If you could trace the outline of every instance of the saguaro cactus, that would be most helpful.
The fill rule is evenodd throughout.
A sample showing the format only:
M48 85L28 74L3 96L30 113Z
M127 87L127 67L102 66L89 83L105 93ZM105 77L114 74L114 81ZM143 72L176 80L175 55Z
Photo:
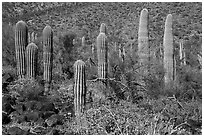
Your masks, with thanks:
M28 29L26 23L24 21L20 21L16 23L15 36L15 47L16 53L17 69L17 74L19 78L19 79L24 78L25 72L25 49L28 43Z
M85 63L81 60L77 60L74 64L74 73L75 71L74 76L74 102L75 116L78 118L76 119L80 118L81 115L83 111L85 105L86 91L86 86L85 69Z
M140 72L143 73L149 72L149 63L150 51L149 42L148 23L148 11L147 9L143 9L141 12L139 24L138 37L138 50L139 62L141 67Z
M163 61L164 66L165 74L164 78L165 84L172 82L174 79L174 58L173 53L174 49L173 46L173 42L172 25L172 15L170 14L168 14L166 19L165 26L164 37L163 41L164 55Z
M82 47L84 47L86 45L85 36L83 36L82 39Z
M43 75L45 83L45 91L46 93L49 89L52 76L52 72L53 58L53 34L52 30L50 26L46 26L43 31L43 54L44 70L44 75Z
M106 84L107 74L108 69L107 60L108 62L107 58L108 54L107 39L106 41L107 38L105 34L106 33L100 33L97 38L97 48L98 64L98 76L100 79L104 79L103 80Z
M37 44L31 43L26 47L26 56L27 72L27 78L32 79L34 79L36 75L37 67L37 63L38 47L35 45Z
M180 59L181 64L179 65L186 65L185 51L183 44L184 43L182 38L179 42L180 49L179 53Z
M107 31L107 28L105 23L102 23L100 27L100 33L105 33L106 35Z

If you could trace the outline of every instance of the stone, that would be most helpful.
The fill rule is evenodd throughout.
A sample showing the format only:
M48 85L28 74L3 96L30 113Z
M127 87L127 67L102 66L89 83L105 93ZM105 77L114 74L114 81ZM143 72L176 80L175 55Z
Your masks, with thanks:
M8 129L8 134L11 135L27 135L28 133L29 132L21 129L22 128L16 127L12 127Z
M53 115L47 119L45 121L48 126L52 127L56 125L60 125L63 124L64 116L56 114L54 115Z
M40 117L40 113L38 112L30 112L26 114L25 115L27 123L28 122L32 122L30 121L36 122Z

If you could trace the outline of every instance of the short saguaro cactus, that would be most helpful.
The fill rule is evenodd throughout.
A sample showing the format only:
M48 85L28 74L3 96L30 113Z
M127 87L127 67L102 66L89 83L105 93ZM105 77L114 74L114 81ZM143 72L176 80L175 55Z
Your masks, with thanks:
M34 43L30 43L26 48L26 62L27 66L26 64L27 68L26 66L27 70L27 78L30 79L34 79L36 77L37 67L38 50L38 48L36 44Z
M85 69L85 63L81 60L77 60L74 64L74 103L75 115L78 120L83 112L84 106L85 106L86 92L86 86Z
M43 76L45 84L45 92L48 92L49 91L50 83L52 78L52 74L53 60L53 32L51 27L50 26L46 26L43 30L43 58L44 68L44 72Z
M107 38L106 33L105 35L106 29L105 24L102 24L100 30L100 32L97 38L96 45L97 45L97 49L98 65L98 78L102 80L107 84L107 80L108 68L108 47Z

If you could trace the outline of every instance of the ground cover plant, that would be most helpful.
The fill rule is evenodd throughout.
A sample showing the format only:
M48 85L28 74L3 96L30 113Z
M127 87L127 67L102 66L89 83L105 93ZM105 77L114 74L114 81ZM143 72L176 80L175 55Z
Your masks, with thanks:
M9 135L131 135L202 135L202 24L202 3L196 2L169 2L140 3L110 2L105 3L59 2L28 2L22 3L2 2L2 135Z

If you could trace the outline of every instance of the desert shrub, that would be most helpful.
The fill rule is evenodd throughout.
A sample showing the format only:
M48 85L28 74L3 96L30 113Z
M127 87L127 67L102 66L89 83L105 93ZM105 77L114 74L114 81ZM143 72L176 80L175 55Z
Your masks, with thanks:
M26 101L33 100L38 100L36 101L42 100L44 99L43 95L44 89L43 85L40 84L33 80L25 79L21 80L18 80L12 83L9 87L9 89L11 96L15 97L18 100Z
M3 82L7 82L5 81L10 82L11 82L15 80L17 76L16 73L16 68L13 67L13 66L7 65L9 66L2 66L2 78ZM5 78L3 77L6 76Z
M80 46L76 43L73 43L73 40L77 38L77 34L75 32L67 30L67 32L62 32L58 34L56 36L58 40L56 40L60 43L56 43L55 50L55 54L54 59L55 61L61 59L62 68L63 74L64 72L67 76L68 74L68 78L73 78L73 74L74 74L73 70L73 66L74 62L78 59L78 55L79 55L77 48ZM58 51L62 52L62 54L60 56L59 53L57 58L57 55Z
M8 89L8 85L14 81L16 78L17 80L16 69L12 67L14 66L2 66L2 92L4 93L8 93L9 92Z
M13 26L9 24L3 23L2 26L2 64L3 66L8 65L14 66L16 65L15 60L15 43L14 36L15 32L14 34L14 28Z
M143 79L145 83L145 87L147 90L145 91L149 97L157 98L161 95L164 95L165 94L164 89L164 70L162 64L156 63L155 65L151 65L150 71L149 75L146 75Z
M194 99L196 98L201 99L202 97L202 72L196 68L193 68L189 66L184 66L179 70L178 77L179 83L181 87L182 85L182 91L180 93L180 97L184 99L190 99L194 98Z

